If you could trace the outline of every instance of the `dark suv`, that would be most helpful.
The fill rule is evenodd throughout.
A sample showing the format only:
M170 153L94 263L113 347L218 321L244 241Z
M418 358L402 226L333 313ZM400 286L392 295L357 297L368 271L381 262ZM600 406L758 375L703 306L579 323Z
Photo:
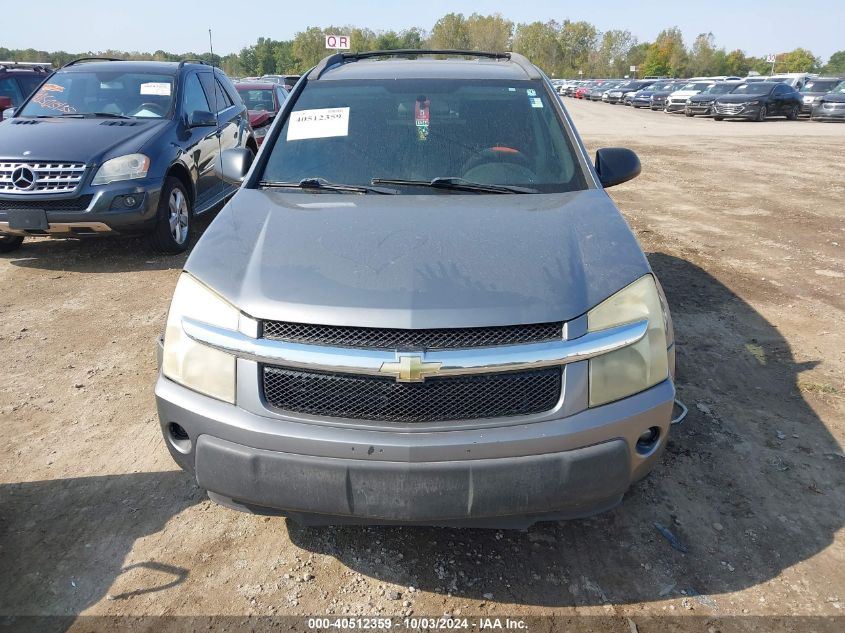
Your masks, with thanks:
M17 108L42 82L52 70L50 63L36 63L5 61L0 61L0 122L4 117L4 110Z
M237 189L221 180L214 171L222 150L241 147L257 151L244 104L231 82L221 71L199 62L142 62L85 59L72 62L50 76L12 117L0 125L0 251L16 250L27 235L76 237L114 233L148 233L155 251L177 254L187 247L192 216L213 209Z

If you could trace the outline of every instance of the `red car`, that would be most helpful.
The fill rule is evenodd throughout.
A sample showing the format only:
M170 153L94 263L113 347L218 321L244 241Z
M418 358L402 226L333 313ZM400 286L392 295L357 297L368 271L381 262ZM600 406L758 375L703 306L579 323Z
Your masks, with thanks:
M575 91L574 96L576 98L581 99L583 98L585 93L590 90L591 86L586 85L580 87Z
M271 124L287 97L288 93L284 87L275 83L259 81L251 81L249 82L236 82L235 86L249 112L250 124L254 132L255 138L260 147Z

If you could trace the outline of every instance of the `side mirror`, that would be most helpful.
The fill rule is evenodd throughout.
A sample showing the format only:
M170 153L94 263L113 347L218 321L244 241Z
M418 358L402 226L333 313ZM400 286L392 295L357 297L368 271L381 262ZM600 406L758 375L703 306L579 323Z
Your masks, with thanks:
M203 127L217 127L217 119L211 112L198 110L190 113L188 117L188 128Z
M595 168L603 188L611 187L633 179L641 173L641 163L635 152L626 148L603 148L596 151Z
M234 148L223 151L218 162L215 167L215 173L226 182L230 184L239 185L242 183L254 160L254 156L251 150L246 148Z

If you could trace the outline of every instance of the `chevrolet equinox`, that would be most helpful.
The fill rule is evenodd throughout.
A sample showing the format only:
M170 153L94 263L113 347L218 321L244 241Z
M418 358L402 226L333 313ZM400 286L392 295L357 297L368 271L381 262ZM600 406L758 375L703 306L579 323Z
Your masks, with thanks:
M159 349L161 370L155 390L162 431L172 456L216 502L248 512L285 515L305 524L346 523L426 524L525 527L539 520L583 517L615 506L631 484L651 471L666 444L674 398L674 339L665 297L640 247L604 188L634 178L641 169L635 153L623 148L600 149L592 164L568 114L544 74L521 55L447 51L396 51L331 55L298 82L255 159L245 148L224 151L220 175L241 187L197 243L177 283Z

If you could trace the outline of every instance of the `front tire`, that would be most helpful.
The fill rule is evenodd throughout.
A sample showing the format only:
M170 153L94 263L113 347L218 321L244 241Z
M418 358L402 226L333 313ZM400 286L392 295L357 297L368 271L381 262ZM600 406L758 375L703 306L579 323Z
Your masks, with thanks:
M798 106L793 106L793 107L788 114L786 118L789 120L793 120L793 121L798 119L800 114L800 107Z
M186 251L190 236L190 223L192 212L190 200L183 184L177 178L169 177L165 181L159 201L156 226L150 237L150 245L154 251L164 254L176 254Z
M20 248L24 240L24 236L6 235L0 235L0 253L5 253L12 252Z
M768 113L767 114L767 109L766 105L761 105L757 116L755 120L759 122L765 121Z
M718 115L713 117L715 121L723 121L725 117L719 116Z

